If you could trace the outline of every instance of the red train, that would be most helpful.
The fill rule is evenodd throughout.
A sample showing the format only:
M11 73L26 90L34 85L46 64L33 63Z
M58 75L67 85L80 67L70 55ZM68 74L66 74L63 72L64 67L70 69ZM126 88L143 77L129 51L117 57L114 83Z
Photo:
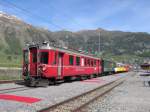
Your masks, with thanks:
M23 78L25 81L26 85L31 86L35 86L39 84L40 83L54 83L58 80L63 80L61 79L68 80L73 77L81 78L86 77L90 78L90 77L94 75L96 76L101 74L102 72L102 60L96 57L87 55L82 53L76 52L70 50L57 48L55 47L50 46L48 42L47 44L46 42L41 45L36 44L30 45L26 48L23 51L24 60L23 63Z
M71 50L54 47L50 46L49 43L46 42L41 45L37 44L32 44L23 50L23 78L27 86L36 86L45 84L48 85L48 83L56 83L59 79L60 81L65 80L70 80L73 78L80 79L85 78L89 78L99 76L108 75L114 73L122 72L126 72L129 70L125 65L120 67L114 62L110 62L112 61L105 60L92 56L82 53L76 52Z

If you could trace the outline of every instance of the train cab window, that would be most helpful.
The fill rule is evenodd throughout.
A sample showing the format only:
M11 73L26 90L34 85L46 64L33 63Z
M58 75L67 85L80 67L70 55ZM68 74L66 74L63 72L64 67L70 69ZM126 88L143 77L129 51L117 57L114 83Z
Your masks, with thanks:
M80 64L80 57L76 57L76 65L79 66Z
M24 51L24 63L28 63L28 51Z
M48 52L41 52L40 57L40 63L44 64L48 64Z
M36 53L32 53L32 62L35 63L37 62L37 54Z
M69 58L69 64L72 65L73 65L74 59L74 57L70 55Z

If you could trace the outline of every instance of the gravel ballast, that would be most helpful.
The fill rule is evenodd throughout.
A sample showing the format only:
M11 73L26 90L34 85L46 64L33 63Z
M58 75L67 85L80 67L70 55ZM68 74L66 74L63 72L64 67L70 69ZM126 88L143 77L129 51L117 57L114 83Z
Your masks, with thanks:
M50 106L65 100L70 98L74 96L76 96L82 93L86 92L103 85L116 80L120 78L124 77L129 73L124 73L122 74L118 74L111 76L107 76L103 77L95 78L96 81L100 81L98 83L92 82L76 81L69 83L63 83L59 85L51 86L45 87L47 88L42 87L31 89L23 91L19 91L11 93L6 93L8 94L21 96L38 98L42 100L41 101L34 103L30 104L19 102L7 100L1 100L0 98L0 112L36 112L36 111ZM3 85L2 88L4 88L7 86ZM10 88L10 85L9 86Z
M138 73L134 72L133 73L129 75L126 77L126 81L121 85L112 90L112 91L101 98L98 99L89 105L83 110L86 112L150 112L150 87L145 86L144 82L146 81L150 81L150 76L140 76L141 73L139 71Z

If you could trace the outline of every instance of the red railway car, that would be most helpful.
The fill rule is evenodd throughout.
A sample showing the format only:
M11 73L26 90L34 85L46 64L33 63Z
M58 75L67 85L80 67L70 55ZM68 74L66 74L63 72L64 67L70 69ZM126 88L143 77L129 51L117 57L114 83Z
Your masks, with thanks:
M41 82L54 82L58 80L71 79L69 78L76 77L80 78L84 76L89 77L90 77L93 75L100 75L102 72L101 59L100 59L96 57L87 55L82 53L76 52L70 50L53 47L48 44L50 43L44 43L41 45L36 45L38 44L30 45L26 48L23 51L24 58L23 65L23 77L25 81L26 85L32 86L36 86L37 85Z

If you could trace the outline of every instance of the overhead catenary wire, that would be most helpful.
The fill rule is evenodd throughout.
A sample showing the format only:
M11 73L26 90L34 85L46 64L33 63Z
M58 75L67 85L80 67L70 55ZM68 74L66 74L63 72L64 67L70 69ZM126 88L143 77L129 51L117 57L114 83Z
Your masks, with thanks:
M66 18L72 19L71 20L71 22L76 25L80 26L82 24L80 24L75 20L76 19L71 16L61 11L58 11L60 12L59 15L61 15L65 17ZM51 6L50 4L51 8L53 8L55 11L56 7L55 6L51 4ZM44 7L48 8L50 8L45 5ZM43 2L43 0L40 0L38 1ZM57 12L57 13L58 13L59 12Z
M48 20L45 18L37 14L33 13L32 13L28 10L21 7L11 2L7 1L1 1L2 4L3 2L3 4L8 6L6 7L12 6L10 7L14 9L15 8L21 11L22 12L27 16L29 16L33 18L34 17L38 17L36 18L40 19L45 22L50 24L55 27L61 30L65 29L64 28L49 20Z
M16 5L12 3L7 1L3 1L3 3L2 1L0 5L5 5L5 7L6 7L10 8L9 7L14 9L12 10L16 10L17 8L17 11L20 11L25 15L29 16L33 18L33 17L37 17L40 18L40 19L45 21L49 23L50 22L46 19L36 14L30 12L30 11ZM51 22L52 25L60 29L60 30L64 30L65 29Z
M65 17L66 18L70 18L71 19L71 23L75 24L73 25L81 26L81 24L77 23L79 22L74 19L74 18L67 14L61 11L59 11L59 15L61 15ZM55 11L56 7L55 6L51 4L51 6L50 4L51 8L53 8ZM68 40L67 37L68 39L68 34L65 35L67 36L65 36L67 40ZM82 34L83 35L86 37L88 35ZM42 2L44 1L40 0L38 1ZM46 6L45 4L45 8L49 8ZM76 33L76 35L80 35L78 34ZM88 52L90 52L89 49ZM67 43L68 46L68 41ZM82 49L83 51L83 46ZM67 30L66 29L66 31L67 31ZM79 49L79 48L78 47L78 49Z
M10 5L11 8L16 9L17 9L26 15L32 17L32 18L35 17L33 18L38 17L36 18L43 20L41 21L45 21L45 22L50 24L55 27L61 30L62 30L66 29L64 28L61 26L60 26L49 20L48 20L45 18L37 14L33 13L28 10L21 7L9 1L0 1L4 3L2 4L5 4L8 8ZM68 17L73 18L68 15L64 13L60 13L60 14L66 16L64 17ZM79 25L74 19L70 19L72 20L72 24L73 22L74 24ZM54 6L53 7L54 9Z

